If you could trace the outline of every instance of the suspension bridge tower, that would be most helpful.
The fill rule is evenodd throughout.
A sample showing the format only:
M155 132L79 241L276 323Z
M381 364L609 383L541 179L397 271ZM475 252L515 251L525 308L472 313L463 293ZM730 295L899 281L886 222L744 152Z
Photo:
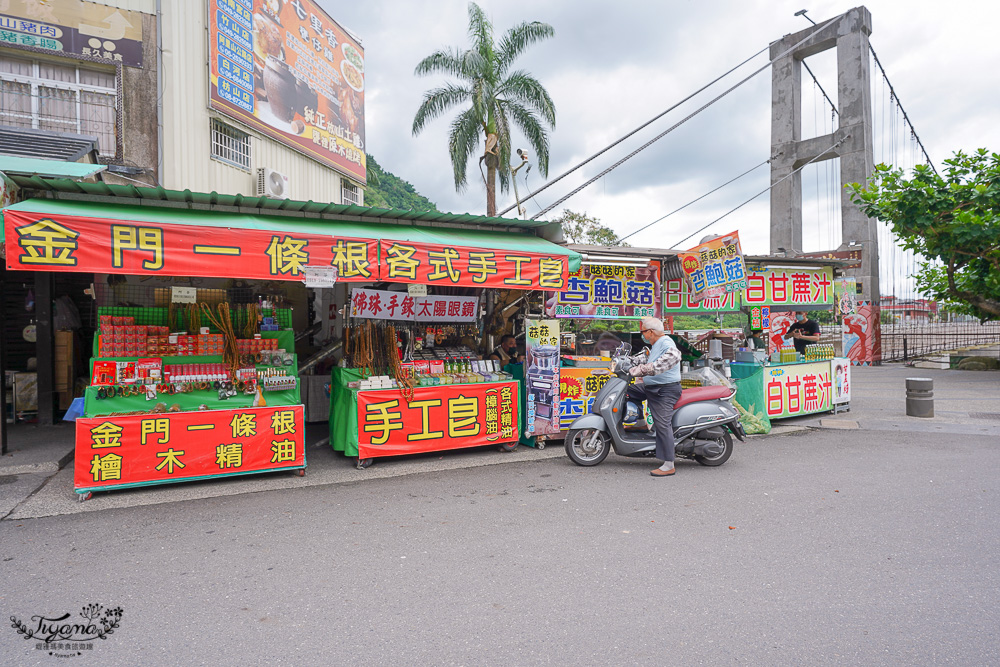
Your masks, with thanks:
M770 214L770 248L773 255L783 249L789 255L802 252L802 182L800 169L807 164L835 158L840 158L840 198L842 237L841 250L862 248L862 265L848 272L856 277L861 299L878 305L880 299L877 221L869 218L852 202L845 186L850 183L865 183L873 171L873 143L870 51L869 38L872 28L871 13L861 5L831 20L784 37L770 45L772 64L772 144ZM837 53L837 83L839 114L839 127L829 134L802 140L802 67L804 58L835 48Z

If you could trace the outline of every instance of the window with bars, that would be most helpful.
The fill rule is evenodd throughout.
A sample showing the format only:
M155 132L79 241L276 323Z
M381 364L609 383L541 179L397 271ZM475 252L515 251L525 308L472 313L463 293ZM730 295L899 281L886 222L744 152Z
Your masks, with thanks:
M0 52L0 125L98 137L98 152L104 156L116 157L118 126L116 76L114 72L49 61L14 57Z
M235 128L213 117L211 121L211 157L246 171L250 173L252 156L251 135Z
M360 190L358 186L346 179L342 179L342 204L361 205L361 199Z

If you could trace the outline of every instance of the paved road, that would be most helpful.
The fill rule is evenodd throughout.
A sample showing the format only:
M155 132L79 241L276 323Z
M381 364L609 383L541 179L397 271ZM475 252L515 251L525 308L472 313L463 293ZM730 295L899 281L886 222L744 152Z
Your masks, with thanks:
M934 433L814 431L751 442L718 470L685 463L673 479L652 479L649 462L611 457L598 468L581 469L560 458L44 518L0 522L0 605L5 617L76 612L86 602L119 605L125 609L119 630L67 664L422 664L463 665L560 664L774 664L787 665L994 664L1000 651L999 451L996 436L963 435L938 442ZM4 627L0 632L0 664L49 665L59 661Z

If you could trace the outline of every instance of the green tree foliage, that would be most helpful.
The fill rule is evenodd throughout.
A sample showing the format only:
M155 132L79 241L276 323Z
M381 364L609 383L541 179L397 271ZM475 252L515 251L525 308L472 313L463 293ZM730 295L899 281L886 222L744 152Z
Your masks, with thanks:
M628 246L629 244L619 240L617 234L611 229L601 224L599 219L589 216L585 213L577 213L565 208L560 217L554 221L562 224L563 233L569 243L609 246Z
M935 174L928 166L918 165L908 180L902 170L883 165L878 165L866 188L856 183L851 185L853 200L860 205L865 214L888 222L905 247L927 258L916 277L918 288L936 300L945 302L950 311L974 316L982 321L1000 318L1000 155L980 149L970 156L958 151L946 162L943 175Z
M368 186L365 192L365 205L378 208L393 208L418 211L439 212L435 204L417 192L412 184L382 169L373 156L367 154Z
M467 185L467 162L483 139L486 146L479 166L485 165L485 182L487 198L487 215L496 216L496 180L504 193L510 186L511 124L517 127L527 140L538 160L537 165L542 176L547 176L549 159L549 140L545 126L555 127L555 107L547 92L538 81L524 70L511 70L514 60L531 45L554 35L553 27L540 22L522 23L508 30L498 42L494 41L493 25L478 4L470 3L468 11L471 48L439 50L419 62L414 73L419 76L440 73L456 77L459 81L428 91L414 118L412 129L414 137L431 121L455 106L469 105L452 120L449 138L449 152L453 168L456 190L460 191Z

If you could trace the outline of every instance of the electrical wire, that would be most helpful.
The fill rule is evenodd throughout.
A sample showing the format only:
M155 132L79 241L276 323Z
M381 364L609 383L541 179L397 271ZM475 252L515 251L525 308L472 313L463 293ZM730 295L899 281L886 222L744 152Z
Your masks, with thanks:
M830 19L814 31L792 46L770 60L764 65L717 96L684 118L637 149L552 204L538 214L534 215L531 219L535 220L541 215L557 207L605 175L679 127L771 66L776 61L793 52L834 20Z
M591 156L529 194L524 199L533 197L606 152L616 146L702 92L766 51L770 47L765 47L726 72L673 105L654 117ZM501 216L516 207L516 203L497 214Z
M826 154L834 150L848 138L851 134L847 134L831 146L788 174L755 195L716 219L698 229L671 246L676 247L693 236L722 220L729 215L733 213L782 182L794 175L810 164L818 160Z

